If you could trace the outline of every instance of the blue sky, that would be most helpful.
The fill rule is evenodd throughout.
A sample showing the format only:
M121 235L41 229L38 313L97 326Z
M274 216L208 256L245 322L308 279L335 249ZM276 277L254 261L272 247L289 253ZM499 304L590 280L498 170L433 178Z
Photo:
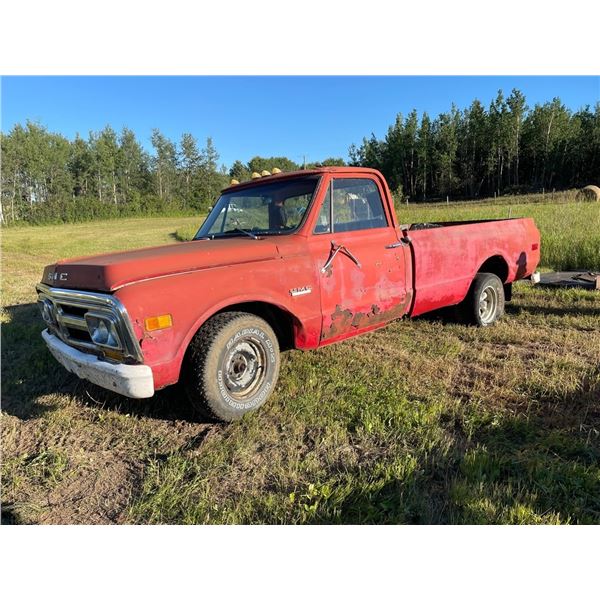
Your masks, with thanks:
M465 77L400 76L392 77L64 77L3 77L1 84L1 130L7 133L15 123L23 123L28 119L40 122L51 130L72 138L78 132L85 138L90 130L98 130L109 124L118 130L125 125L133 129L145 147L150 150L149 136L155 126L176 142L184 132L191 132L202 144L207 136L212 136L222 162L229 166L236 158L245 161L256 155L285 155L299 163L305 154L307 161L316 161L331 156L347 157L348 146L373 133L382 137L398 112L407 113L413 108L434 116L449 109L453 101L459 108L464 108L476 97L487 105L501 88L508 95L515 86L525 94L529 105L559 97L569 107L575 110L587 104L593 105L600 100L600 77Z

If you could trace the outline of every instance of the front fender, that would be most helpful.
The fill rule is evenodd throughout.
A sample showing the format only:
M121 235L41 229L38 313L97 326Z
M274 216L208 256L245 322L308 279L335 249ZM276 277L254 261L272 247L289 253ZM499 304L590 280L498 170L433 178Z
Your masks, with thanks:
M295 297L290 296L290 289L297 285L300 273L304 276L303 282L313 273L315 269L303 269L307 257L295 257L291 260L279 259L251 265L238 265L221 267L139 282L120 289L115 294L127 308L144 356L144 363L152 367L156 389L178 382L183 357L191 340L203 323L216 313L232 305L249 302L260 302L272 305L290 314L294 322L295 346L301 348L317 347L319 338L321 322L318 282L312 282L312 294ZM151 332L145 331L144 322L145 318L170 313L173 323L172 327Z

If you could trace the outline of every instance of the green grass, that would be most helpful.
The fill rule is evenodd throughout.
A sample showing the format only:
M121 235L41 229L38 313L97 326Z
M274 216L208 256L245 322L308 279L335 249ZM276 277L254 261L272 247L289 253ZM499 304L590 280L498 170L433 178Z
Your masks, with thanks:
M152 400L132 401L79 381L57 365L41 343L34 289L44 264L65 256L167 243L196 229L198 220L161 218L13 229L3 232L2 423L2 503L5 522L58 523L600 523L600 293L577 290L541 290L519 283L505 318L493 329L476 329L438 318L394 322L385 329L316 351L285 353L276 392L261 410L230 426L197 421L176 387L159 393ZM536 218L544 236L543 254L563 227L570 242L565 249L558 245L555 261L578 255L587 227L591 232L600 207L589 205L531 205L522 210L540 211ZM401 221L479 218L463 211L506 212L506 206L421 206L401 211Z

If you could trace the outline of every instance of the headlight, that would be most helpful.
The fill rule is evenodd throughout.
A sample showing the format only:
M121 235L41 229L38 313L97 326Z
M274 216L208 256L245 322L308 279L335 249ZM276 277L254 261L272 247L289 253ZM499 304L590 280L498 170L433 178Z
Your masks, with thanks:
M116 329L114 321L109 317L96 315L88 313L85 317L89 333L92 340L97 345L111 348L120 349L121 345Z
M55 323L53 309L52 305L50 301L46 299L38 301L38 305L40 309L42 317L45 323L49 325L54 325Z

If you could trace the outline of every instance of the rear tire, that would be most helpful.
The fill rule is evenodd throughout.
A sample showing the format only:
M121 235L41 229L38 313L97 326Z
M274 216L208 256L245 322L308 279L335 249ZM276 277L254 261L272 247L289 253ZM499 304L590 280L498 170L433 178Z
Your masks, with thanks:
M474 279L468 294L464 302L463 313L467 321L472 324L478 326L485 327L493 325L504 313L505 301L504 286L499 277L492 273L478 273Z
M228 312L215 315L202 326L190 344L183 364L182 381L186 395L192 404L203 416L228 422L240 419L247 413L258 409L272 393L278 378L280 363L278 340L273 330L266 321L252 314L241 312Z

